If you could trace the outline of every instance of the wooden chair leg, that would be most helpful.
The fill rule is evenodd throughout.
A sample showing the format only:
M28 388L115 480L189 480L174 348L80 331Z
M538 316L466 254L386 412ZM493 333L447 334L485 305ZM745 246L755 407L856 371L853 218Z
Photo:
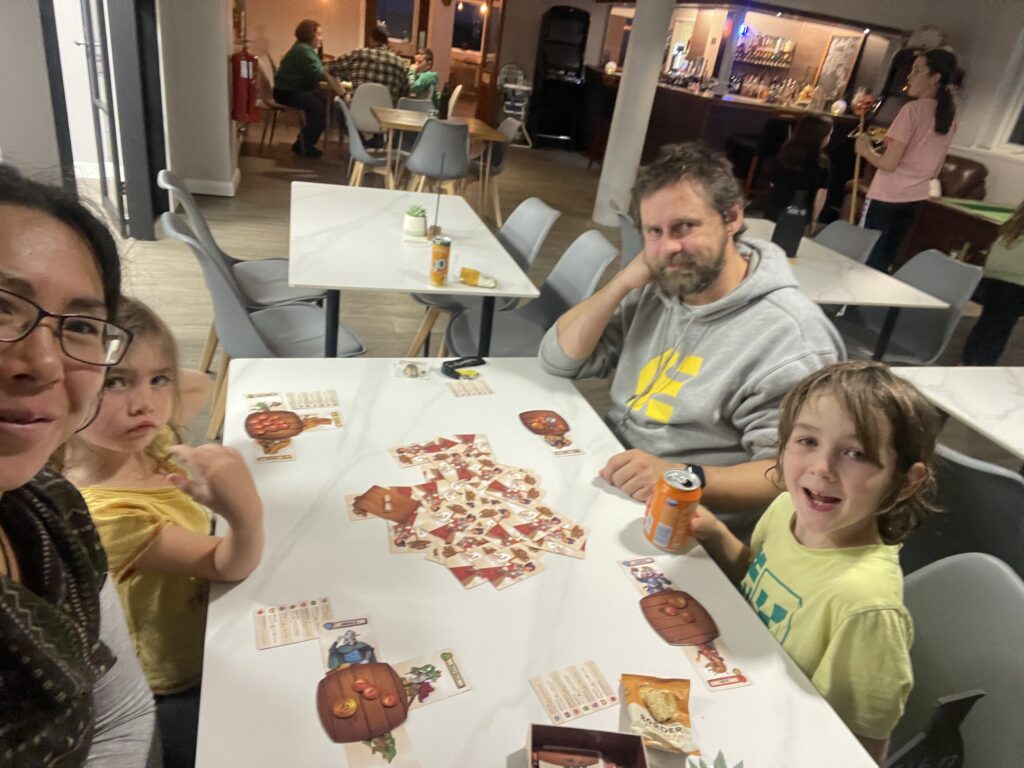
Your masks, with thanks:
M272 113L272 118L269 138L268 142L271 147L273 146L274 138L279 111L280 110L275 109Z
M207 431L207 437L211 440L216 440L223 426L226 406L226 398L228 387L227 372L230 359L226 352L222 351L220 355L216 380L214 386L214 398Z
M264 111L263 128L259 148L259 152L262 153L264 148L268 131L274 110L268 109Z
M503 221L498 184L496 178L492 177L490 183L494 207L495 220L496 226L500 229L503 225Z
M418 180L416 189L415 191L419 192L423 192L425 187L426 181L426 176L421 175Z
M448 352L446 340L446 336L442 336L441 343L440 343L437 356L442 358L448 356Z
M218 338L215 325L212 321L210 327L201 357L200 366L200 370L205 373L209 372L213 358L214 352L217 350Z
M428 307L418 330L407 351L406 356L418 356L436 321L442 311L439 307Z
M354 161L352 167L352 172L349 179L349 186L359 186L361 179L364 164L358 161Z

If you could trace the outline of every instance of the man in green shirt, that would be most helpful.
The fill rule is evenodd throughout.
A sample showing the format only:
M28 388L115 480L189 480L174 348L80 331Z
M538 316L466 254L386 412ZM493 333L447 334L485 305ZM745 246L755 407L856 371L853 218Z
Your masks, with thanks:
M302 110L305 116L305 124L292 148L293 152L308 158L319 158L323 153L314 146L324 130L327 113L327 104L324 98L318 91L319 84L325 77L323 66L317 51L322 41L322 31L318 22L307 19L299 23L295 31L296 42L282 59L275 76L273 95L275 100L281 104Z
M411 97L417 99L431 98L436 106L440 91L438 74L433 69L433 54L430 48L423 48L415 54L413 66L409 70L409 89Z

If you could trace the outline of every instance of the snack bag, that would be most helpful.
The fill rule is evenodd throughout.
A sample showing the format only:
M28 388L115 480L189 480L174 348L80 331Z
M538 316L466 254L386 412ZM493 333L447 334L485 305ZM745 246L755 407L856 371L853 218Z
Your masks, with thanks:
M637 675L625 674L620 678L632 732L641 736L645 745L676 753L696 756L701 753L694 742L688 707L690 681L683 679L666 679Z

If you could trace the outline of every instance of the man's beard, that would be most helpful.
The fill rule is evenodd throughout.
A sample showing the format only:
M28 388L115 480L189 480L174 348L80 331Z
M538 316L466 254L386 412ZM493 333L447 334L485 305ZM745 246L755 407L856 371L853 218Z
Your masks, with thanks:
M707 262L697 262L669 271L667 267L671 265L671 262L654 270L654 276L659 286L667 295L683 299L687 296L701 293L710 287L717 279L724 268L726 251L724 241L722 247L716 257Z

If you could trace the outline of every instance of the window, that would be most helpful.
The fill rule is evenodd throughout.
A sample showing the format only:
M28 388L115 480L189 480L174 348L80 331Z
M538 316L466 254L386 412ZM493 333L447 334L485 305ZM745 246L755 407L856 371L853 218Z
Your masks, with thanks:
M376 0L378 20L385 24L390 38L405 41L413 40L413 31L415 7L415 0Z
M482 45L483 27L486 16L486 12L481 4L469 2L458 2L454 18L453 39L452 43L453 47L465 50L479 51Z

